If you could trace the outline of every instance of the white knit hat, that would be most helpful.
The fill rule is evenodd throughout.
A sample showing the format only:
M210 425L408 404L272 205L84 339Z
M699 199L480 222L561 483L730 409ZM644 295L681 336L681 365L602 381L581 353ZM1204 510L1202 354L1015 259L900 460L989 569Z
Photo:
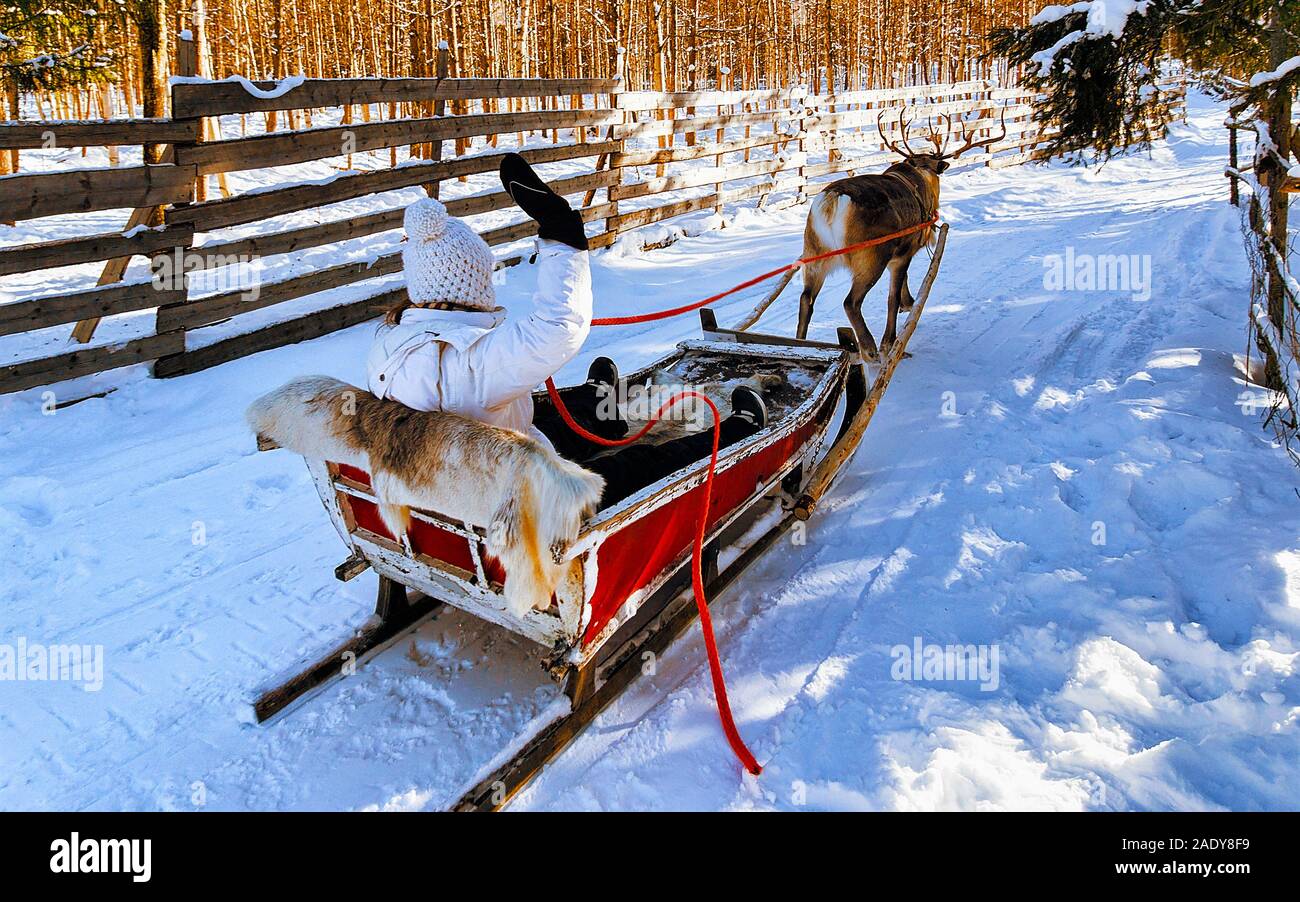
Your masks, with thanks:
M412 303L450 302L488 310L495 309L496 303L492 281L494 258L487 244L465 223L448 215L446 207L436 199L426 197L410 205L405 211L404 225L408 240L403 253L404 275L409 297Z

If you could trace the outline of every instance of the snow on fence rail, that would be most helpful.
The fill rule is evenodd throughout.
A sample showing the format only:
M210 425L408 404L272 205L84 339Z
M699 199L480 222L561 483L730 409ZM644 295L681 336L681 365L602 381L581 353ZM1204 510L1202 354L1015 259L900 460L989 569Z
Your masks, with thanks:
M1257 346L1263 355L1265 384L1276 390L1268 419L1290 454L1300 462L1300 358L1300 285L1292 274L1294 255L1287 194L1300 192L1300 174L1290 161L1300 148L1300 122L1291 121L1289 106L1277 111L1272 105L1243 103L1229 110L1229 164L1225 172L1231 183L1230 204L1242 207L1242 225L1252 274L1250 320ZM1238 130L1255 134L1254 157L1244 166L1238 159ZM1247 195L1243 206L1240 189L1244 187ZM1275 117L1280 112L1283 117L1280 122Z
M274 218L418 185L435 196L443 183L497 170L501 152L443 158L443 142L479 137L519 136L520 152L534 164L577 161L591 170L555 181L557 191L580 198L583 218L599 225L591 246L608 246L624 233L699 211L721 212L729 204L784 195L781 206L802 202L832 177L885 166L891 159L875 129L883 111L886 131L897 138L899 107L912 123L947 114L981 130L995 129L1005 114L1007 139L960 162L959 167L1015 165L1033 159L1044 136L1031 120L1030 94L980 81L814 95L801 88L765 91L623 92L619 79L300 79L289 85L174 79L172 120L0 124L0 148L30 147L43 130L57 129L60 145L168 143L165 164L0 176L0 221L135 207L127 230L0 249L0 276L109 260L99 285L87 290L0 304L0 336L75 324L74 337L86 343L101 318L156 309L153 333L110 345L88 346L0 367L0 394L151 360L155 377L179 375L367 321L404 293L390 283L363 297L252 328L237 328L249 312L400 272L400 252L325 266L262 285L254 296L232 290L195 298L185 280L120 283L131 255L144 255L154 262L183 252L189 273L226 266L233 260L289 255L401 228L402 206L277 230ZM196 202L195 184L210 174L248 171L359 154L411 145L413 158L387 169L345 171L322 181L292 183ZM203 117L344 107L345 123L227 139L203 125ZM497 190L444 199L452 215L469 216L512 208L508 195ZM375 122L349 123L351 105L399 104L412 115ZM534 235L534 223L525 219L481 230L490 245L508 244ZM186 339L233 320L236 334L213 341ZM268 221L272 230L254 235L222 235L223 230ZM554 145L526 144L523 132L550 131ZM543 109L494 110L533 97ZM573 142L558 144L560 130L573 131Z

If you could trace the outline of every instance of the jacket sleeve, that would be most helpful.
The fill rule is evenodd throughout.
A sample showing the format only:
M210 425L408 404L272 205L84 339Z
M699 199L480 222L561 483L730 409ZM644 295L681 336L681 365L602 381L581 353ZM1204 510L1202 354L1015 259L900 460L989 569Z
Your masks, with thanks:
M588 254L554 241L542 241L538 252L539 272L533 312L523 319L506 321L465 351L475 393L484 409L492 409L528 393L572 359L584 343L591 326L593 300Z

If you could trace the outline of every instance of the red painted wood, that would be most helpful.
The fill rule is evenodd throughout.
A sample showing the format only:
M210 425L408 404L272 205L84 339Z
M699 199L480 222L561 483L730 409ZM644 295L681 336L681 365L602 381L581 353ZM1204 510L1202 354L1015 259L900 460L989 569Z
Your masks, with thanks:
M704 485L700 485L651 513L634 520L606 539L598 551L598 581L590 603L590 618L581 643L588 644L601 632L631 594L646 587L666 568L687 553L693 541ZM799 429L716 475L708 530L736 511L746 499L812 437L818 425L816 416ZM413 519L408 539L414 551L473 573L474 569L467 539L433 525ZM341 493L341 500L350 505L357 526L397 542L386 528L374 503ZM480 548L488 578L503 585L507 576L499 563ZM339 474L369 488L369 474L357 468L339 464Z
M414 551L474 573L475 569L467 539L421 520L413 520L407 537ZM357 525L369 531L394 541L398 541L385 526L374 503L340 492L341 499L350 504ZM498 561L486 554L480 546L485 571L490 581L504 584L506 574ZM371 484L369 474L356 467L338 464L339 474L368 488Z
M597 586L589 603L591 616L582 641L584 646L596 638L631 594L649 585L661 571L682 557L691 547L698 524L699 510L704 488L702 484L658 509L629 523L605 540L597 552L598 574ZM816 427L813 421L715 476L708 531L732 513L752 495L759 483L767 481L812 434Z

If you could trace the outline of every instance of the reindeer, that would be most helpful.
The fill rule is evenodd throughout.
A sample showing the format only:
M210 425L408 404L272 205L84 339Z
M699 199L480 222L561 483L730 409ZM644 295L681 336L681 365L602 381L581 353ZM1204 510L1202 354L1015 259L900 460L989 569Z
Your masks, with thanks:
M899 109L900 146L885 135L882 125L884 111L877 117L877 127L885 147L904 158L881 173L845 178L829 184L812 204L804 234L804 259L907 229L935 218L939 201L939 177L954 159L971 150L991 145L1006 136L1005 109L1001 121L1001 133L980 141L974 139L974 129L961 125L962 146L950 153L946 148L947 136L951 131L952 117L939 117L945 124L942 134L931 125L928 137L934 150L917 153L909 144L905 109ZM843 306L865 355L878 360L877 345L860 311L865 297L887 268L891 275L887 323L881 340L886 352L895 342L898 309L910 310L914 302L907 283L908 268L914 255L933 239L934 229L926 229L845 254L804 265L797 338L805 339L816 299L828 274L836 267L846 267L852 274L852 285Z

